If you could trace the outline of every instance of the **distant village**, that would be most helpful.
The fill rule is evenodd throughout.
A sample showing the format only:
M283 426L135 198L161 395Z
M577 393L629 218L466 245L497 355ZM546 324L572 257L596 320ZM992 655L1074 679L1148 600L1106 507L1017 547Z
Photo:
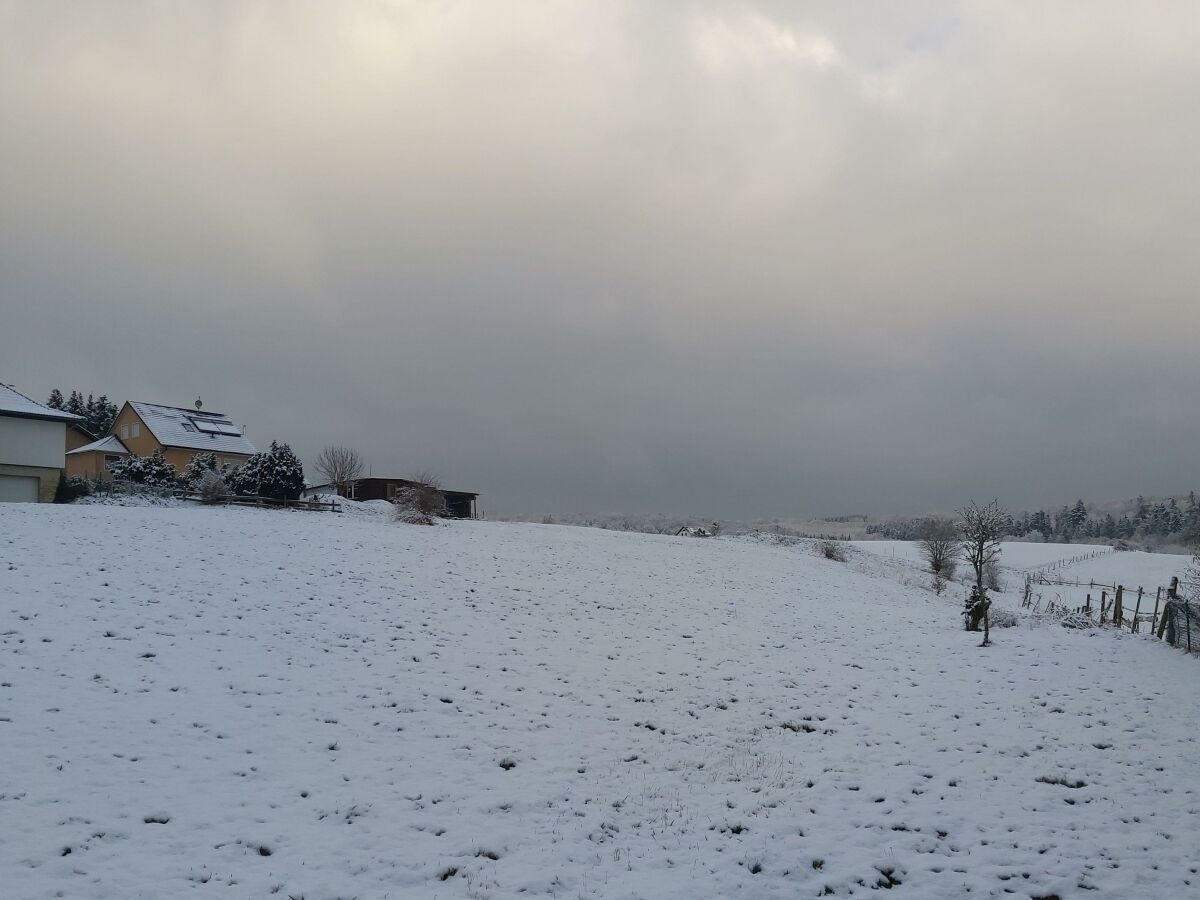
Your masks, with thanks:
M289 506L297 508L338 508L334 498L359 502L382 501L410 508L416 517L478 518L478 493L445 488L436 476L383 477L364 473L364 465L356 450L332 445L321 451L314 466L320 478L306 479L303 465L286 443L273 442L262 451L247 437L247 428L228 414L207 409L199 397L190 407L135 401L120 404L75 391L65 398L56 388L44 404L0 382L0 502L65 502L97 492L153 491L199 502Z

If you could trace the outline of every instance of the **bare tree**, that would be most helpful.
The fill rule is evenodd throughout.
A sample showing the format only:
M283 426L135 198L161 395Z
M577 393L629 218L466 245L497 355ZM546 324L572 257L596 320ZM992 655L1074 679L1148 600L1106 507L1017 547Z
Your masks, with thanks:
M320 451L315 461L315 467L327 480L331 484L335 485L340 496L348 496L352 483L359 478L363 470L363 464L358 452L351 448L330 444Z
M989 570L997 564L1001 550L1000 544L1008 523L1008 513L999 505L998 500L994 500L982 507L973 501L958 512L961 520L959 524L960 542L963 554L973 569L976 585L981 596L984 595L986 577Z
M961 548L959 534L954 522L945 518L929 517L921 521L918 532L918 546L933 575L935 591L940 594L954 573Z

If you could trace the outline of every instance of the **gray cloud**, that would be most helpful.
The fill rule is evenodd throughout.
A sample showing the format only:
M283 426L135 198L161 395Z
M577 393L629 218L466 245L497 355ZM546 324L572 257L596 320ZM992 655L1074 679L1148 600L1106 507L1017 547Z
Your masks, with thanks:
M435 467L496 511L663 510L733 516L929 509L996 494L1011 504L1172 491L1194 486L1198 420L1196 232L1200 9L1189 3L1056 5L1012 3L340 4L229 3L200 5L0 3L0 376L35 394L79 384L156 402L189 402L196 394L250 423L254 440L287 439L309 459L327 441L355 443L380 473Z

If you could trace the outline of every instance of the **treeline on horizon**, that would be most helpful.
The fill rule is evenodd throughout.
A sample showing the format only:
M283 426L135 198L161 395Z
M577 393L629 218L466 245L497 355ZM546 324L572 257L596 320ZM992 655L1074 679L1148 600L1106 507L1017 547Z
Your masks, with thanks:
M1200 541L1200 505L1194 490L1183 499L1172 497L1151 502L1140 496L1115 513L1090 507L1081 499L1072 506L1065 505L1056 511L1041 510L1009 514L1006 535L1036 542L1079 543L1125 540L1188 545ZM866 525L867 534L875 537L899 540L917 540L926 517L896 519Z

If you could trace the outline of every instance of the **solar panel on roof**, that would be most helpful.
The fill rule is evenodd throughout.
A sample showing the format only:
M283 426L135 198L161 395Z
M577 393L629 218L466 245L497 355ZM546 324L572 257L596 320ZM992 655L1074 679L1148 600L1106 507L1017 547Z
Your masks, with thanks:
M200 418L192 418L192 422L198 431L207 434L216 434L228 436L236 436L240 437L242 434L240 427L230 422L223 422Z

